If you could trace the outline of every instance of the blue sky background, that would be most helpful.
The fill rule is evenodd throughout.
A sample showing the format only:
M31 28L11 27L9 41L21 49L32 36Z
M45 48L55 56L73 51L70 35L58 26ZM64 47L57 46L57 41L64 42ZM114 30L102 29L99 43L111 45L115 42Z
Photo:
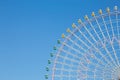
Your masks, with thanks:
M44 77L45 72L46 74L44 67L46 67L47 63L47 59L49 59L49 53L52 52L52 47L56 44L56 40L60 38L61 34L61 33L65 32L66 28L71 27L72 22L78 22L76 21L80 18L84 19L83 18L84 15L87 14L90 16L91 12L94 11L97 13L100 8L104 10L105 10L105 8L109 6L112 9L116 4L120 8L119 3L120 5L120 0L1 0L0 3L0 80L45 80Z

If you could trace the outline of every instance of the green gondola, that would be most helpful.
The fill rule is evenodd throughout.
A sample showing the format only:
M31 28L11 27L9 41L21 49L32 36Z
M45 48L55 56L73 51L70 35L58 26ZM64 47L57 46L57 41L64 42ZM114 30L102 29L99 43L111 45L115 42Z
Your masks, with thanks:
M48 60L48 64L51 64L51 60Z
M57 43L60 44L60 40L57 40Z
M49 71L49 69L50 68L46 67L46 71Z
M50 53L50 56L53 57L54 56L53 53Z
M55 46L52 48L55 50L57 50L57 47Z
M48 75L45 75L45 79L48 79Z

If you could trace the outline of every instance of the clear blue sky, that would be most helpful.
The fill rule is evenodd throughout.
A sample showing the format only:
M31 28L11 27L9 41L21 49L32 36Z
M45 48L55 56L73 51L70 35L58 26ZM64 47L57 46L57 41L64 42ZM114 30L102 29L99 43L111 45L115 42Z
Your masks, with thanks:
M47 64L47 59L50 59L49 54L52 50L52 46L56 45L56 40L60 38L61 33L65 32L66 28L71 27L72 22L77 22L78 17L83 19L83 16L86 14L90 15L91 12L94 11L97 13L100 8L105 10L105 8L109 6L111 8L116 5L120 8L119 3L120 5L120 0L57 0L7 0L1 0L0 3L0 80L45 80L44 78L45 70L44 68Z

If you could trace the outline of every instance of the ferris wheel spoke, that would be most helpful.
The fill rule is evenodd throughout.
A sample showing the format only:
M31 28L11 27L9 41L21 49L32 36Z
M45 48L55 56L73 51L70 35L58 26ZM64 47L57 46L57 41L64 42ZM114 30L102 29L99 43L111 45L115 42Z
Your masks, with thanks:
M110 35L108 31L107 26L105 22L104 17L101 15L105 28L108 36L108 38L110 41L111 43ZM106 49L107 52L112 60L116 66L117 66L116 62L114 60L111 55L110 55L108 50ZM114 53L116 60L118 60L116 54L114 50ZM113 51L114 49L113 50L113 45L111 44ZM110 22L111 26L112 27L112 22L111 24ZM113 27L112 29L112 33L113 31ZM115 33L113 33L111 34L114 36L113 34ZM109 18L110 20L110 17ZM104 35L104 37L105 37L105 36Z
M111 14L108 13L110 24L112 30L112 34L114 38L115 34L113 28L111 17ZM113 45L111 41L112 48L117 62L117 63L119 67L119 61L117 55L113 46ZM108 29L107 30L108 32Z
M88 18L88 23L89 21L90 25L99 39L100 39L100 38L97 33L95 29L94 29L92 24ZM102 42L102 41L101 40L101 42Z
M105 37L97 19L96 19L96 17L94 17L96 22L98 26L98 27L104 39L105 39ZM114 64L116 65L116 64L110 54L106 47L105 47L104 48ZM104 24L106 29L106 25L103 16L101 15ZM100 41L101 40L100 37L97 35ZM102 42L102 41L101 41ZM103 44L103 43L102 44Z
M63 59L70 61L70 62L78 64L82 61L84 60L77 61L79 60L73 60L76 58L72 59L67 57L65 59L64 56L59 55L58 57L61 57ZM56 61L56 65L57 64L65 65L70 67L72 66L68 63L64 63L59 61ZM87 69L87 68L82 62L80 67L83 67L83 69ZM75 66L75 65L74 64L74 66Z
M116 11L116 23L118 35L118 39L119 37L119 31L118 20L118 13Z
M76 55L71 53L72 52L65 51L67 50L62 49L62 51L69 55L71 55L75 58L73 59L76 59L80 61L76 63L79 63L82 61L79 56ZM84 66L86 68L85 65L84 65L81 63L83 67Z
M70 41L80 49L84 50L84 48L74 41L68 37L65 39L68 39Z
M56 62L57 64L65 65L65 66L68 66L71 67L71 65L70 64L62 63L62 62ZM85 65L83 66L83 63L82 63L82 66L79 66L82 67L83 69L87 69L88 72L90 69L86 67L85 67ZM77 62L74 60L71 59L71 62ZM66 60L70 60L67 57ZM80 61L83 61L83 60L80 60ZM94 65L96 65L94 64ZM82 67L83 66L83 67Z
M97 36L100 41L102 42L96 31L93 27L92 23L90 22L89 17L87 20L89 23L91 27ZM96 18L95 18L95 14L94 17L98 25L100 27L98 22ZM95 40L94 38L95 42L98 42ZM101 27L100 30L101 32ZM87 29L87 31L88 31L88 30ZM102 32L102 34L103 34L103 33ZM90 35L91 35L91 34L90 33ZM102 44L103 46L103 43Z
M78 51L75 50L75 48L71 48L72 49L79 53L84 57L86 57ZM63 45L65 45L70 48L71 47L69 45L65 44ZM97 57L95 58L98 60L99 60ZM89 61L88 59L87 62ZM104 56L104 58L105 58L105 57ZM103 62L102 63L103 65Z
M71 77L77 78L76 77L76 75L54 75L55 77L62 78L60 77L67 78L68 80L68 76Z
M96 72L96 70L101 70L101 71L104 71L106 73L107 72L112 74L111 72L115 71L112 68L114 68L111 64L112 63L106 64L106 65L99 68L98 65L96 65L96 69L95 72ZM115 67L116 69L117 67ZM110 71L112 71L110 72ZM102 59L101 59L102 60ZM103 73L103 72L102 73ZM96 73L95 74L96 74ZM104 74L103 75L104 75Z
M119 31L118 18L118 10L117 6L114 7L116 20L116 24L118 36L119 39ZM119 66L120 64L120 63L118 64Z
M63 56L59 55L59 57L63 59L65 62L65 60L69 61L68 65L69 65L71 61L77 64L78 62L79 64L79 61L66 57L66 58ZM60 63L60 62L61 61L56 61L56 63ZM66 63L61 62L61 63L65 64ZM70 66L71 66L71 65L70 64Z
M68 39L73 43L79 47L80 49L81 47L81 46L75 42L73 41L69 38L66 39ZM84 54L80 53L83 57L85 57ZM82 50L84 50L86 53L86 51L83 47ZM99 60L97 57L95 58L98 60Z
M73 33L71 34L76 37L76 39L77 37L79 41L80 39L81 43L82 41L84 45L90 48L87 44L84 44L84 43L78 36ZM80 33L81 34L84 36L87 41L93 45L89 40L79 29L79 28L76 27ZM104 55L99 51L99 53L100 53L102 57L104 57L104 59L108 62L110 62L106 59L105 59ZM98 50L96 47L95 46L95 50Z
M98 60L99 59L95 57L95 59L94 59L91 61L90 61L89 65L92 65L96 67L97 66L101 66L102 65L103 66L107 65L102 61L103 57L102 57ZM93 62L95 60L98 62Z
M119 23L118 18L118 13L116 8L116 24L118 36L118 39L120 35L119 34L119 28L118 21ZM119 49L120 47L120 40L117 41L119 45ZM120 63L119 64L120 66Z
M84 41L79 38L79 36L78 36L72 32L70 33L75 37L83 44L88 47L89 47ZM78 30L78 31L80 30L76 27Z
M81 52L73 47L63 42L63 46L64 45L74 51L80 54L81 54Z
M81 70L77 70L65 69L57 68L55 69L57 73L57 71L59 71L68 72L72 72L70 73L75 72L83 72L81 71L85 72L87 70L87 71L91 72L95 72L90 69L86 69L85 71L85 69L81 68ZM70 71L68 71L68 70L69 70Z
M92 44L93 43L88 40L88 39L87 39L89 42L89 44L90 42L95 49L96 50L98 50L101 56L104 57L107 62L109 62L104 56L99 49L98 49ZM90 30L87 30L86 26L84 24L84 27L89 34L90 34L94 41L95 40L96 41L92 34L88 31ZM85 38L87 38L86 35ZM84 37L84 34L83 35ZM113 60L113 62L114 62L114 61Z

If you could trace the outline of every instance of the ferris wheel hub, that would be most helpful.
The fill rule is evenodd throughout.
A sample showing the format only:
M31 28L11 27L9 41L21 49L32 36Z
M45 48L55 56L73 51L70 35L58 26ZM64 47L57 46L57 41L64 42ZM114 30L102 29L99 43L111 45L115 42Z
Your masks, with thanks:
M113 80L120 80L120 67L117 68L112 71L114 71L113 74Z

